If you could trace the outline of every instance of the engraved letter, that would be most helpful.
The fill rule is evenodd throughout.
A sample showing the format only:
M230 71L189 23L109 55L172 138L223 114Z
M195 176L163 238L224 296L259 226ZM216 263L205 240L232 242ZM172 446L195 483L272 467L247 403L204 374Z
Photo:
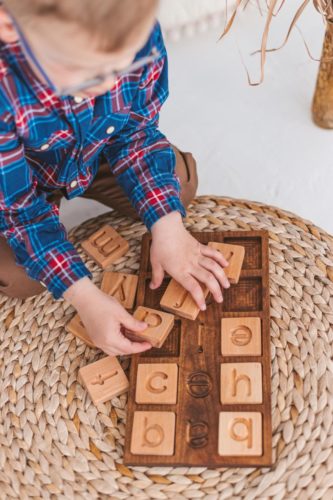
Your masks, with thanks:
M251 382L250 377L244 374L242 375L238 375L237 377L237 372L235 368L232 371L232 395L234 398L237 394L237 384L242 380L246 382L247 382L247 396L250 397L251 395Z
M105 375L98 374L91 382L92 385L97 385L95 384L103 385L105 381L117 375L118 374L118 370L114 370L114 371L108 374L103 374Z
M160 425L156 424L151 425L147 428L148 420L146 416L144 420L144 425L145 429L144 429L142 446L154 447L158 446L163 442L164 438L164 433L163 429ZM154 435L149 437L148 435L149 433Z
M98 247L107 243L110 239L110 237L106 235L106 231L105 230L103 231L98 233L95 237L91 242L94 246Z
M232 258L234 254L233 250L232 252L231 250L228 256L229 257L224 256L227 261L228 261L229 263Z
M186 428L186 440L189 446L193 448L200 448L206 446L208 442L208 426L205 422L201 421L194 421L188 420Z
M125 292L124 285L126 281L127 277L123 275L117 281L113 287L110 291L110 294L116 297L118 297L121 302L124 302L126 298Z
M188 291L185 289L183 289L181 295L178 296L173 305L173 307L178 309L182 307L183 306L186 299L188 295Z
M252 338L252 333L251 329L247 326L243 325L241 325L231 330L231 340L234 345L239 346L243 346L248 345Z
M153 383L154 379L159 379L157 378L164 379L168 379L168 375L163 372L153 372L149 377L146 383L146 388L149 392L156 393L161 393L166 391L167 389L167 385L164 385L160 384L160 386L155 385L154 387Z
M118 243L113 240L109 241L107 243L100 247L100 251L103 255L108 256L109 256L113 253L120 248L120 243Z
M203 352L202 337L202 333L204 329L204 328L203 324L199 324L198 329L198 343L197 352L201 353Z
M235 418L232 422L231 426L229 426L229 431L230 437L236 441L247 441L247 446L248 448L252 448L253 435L252 426L252 419L239 418ZM247 431L245 435L240 435L235 432L235 428L237 424L241 424L245 426L246 431Z
M212 388L212 383L209 375L205 372L201 371L196 371L198 372L193 372L188 376L186 384L187 390L193 397L198 398L202 398L207 396L210 392Z
M161 316L156 313L152 313L149 311L145 311L145 313L142 319L142 321L145 321L149 326L150 327L155 327L159 326L162 322L162 320Z

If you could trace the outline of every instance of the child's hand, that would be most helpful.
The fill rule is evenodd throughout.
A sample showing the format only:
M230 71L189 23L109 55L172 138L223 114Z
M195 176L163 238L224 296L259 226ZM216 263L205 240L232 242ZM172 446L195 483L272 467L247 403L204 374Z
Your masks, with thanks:
M122 332L123 328L130 330L132 332L143 332L148 325L145 322L139 321L134 318L122 307L116 299L106 294L96 287L89 278L84 277L69 287L63 295L76 309L86 329L89 336L95 345L104 351L107 355L118 355L142 352L152 347L150 343L145 341L141 342L134 342L125 337Z
M227 267L228 262L220 252L199 242L185 229L179 212L174 211L162 217L154 223L151 229L152 237L152 242L150 255L152 268L152 279L149 287L155 289L161 285L165 271L190 292L200 309L206 310L204 294L199 282L205 284L212 294L217 302L223 302L221 287L228 288L230 284L221 266Z

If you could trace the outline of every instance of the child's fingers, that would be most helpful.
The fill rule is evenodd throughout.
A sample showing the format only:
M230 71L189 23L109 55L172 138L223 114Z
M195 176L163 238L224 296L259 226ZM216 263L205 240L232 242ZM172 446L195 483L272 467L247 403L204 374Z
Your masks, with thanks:
M201 248L201 254L207 257L213 258L215 260L219 263L224 267L228 267L229 263L222 253L219 251L207 245L202 245Z
M188 291L190 292L193 298L201 310L205 310L206 308L205 299L204 294L202 288L198 282L194 277L190 275L186 275L179 283Z
M155 264L152 260L151 264L152 266L152 278L149 286L153 289L158 288L161 284L164 278L164 271L163 267L159 264Z
M204 283L209 290L212 294L217 302L222 302L223 298L220 284L219 283L213 274L202 267L198 267L190 273L202 283Z
M205 257L201 257L199 260L199 264L204 268L209 271L211 271L218 280L220 283L224 288L228 288L230 287L230 283L225 273L221 267L216 261L211 258Z
M140 341L139 333L145 330L148 325L144 322L138 320L131 315L124 309L120 319L121 325L118 331L112 333L112 339L110 339L113 345L108 346L107 349L103 349L106 353L108 350L110 355L117 355L132 354L142 352L152 347L150 343L145 341Z
M147 350L151 348L152 346L149 342L143 341L142 342L138 341L133 341L128 338L122 334L121 333L117 339L117 351L119 351L119 354L133 354L142 352Z
M122 325L126 328L135 332L135 331L140 332L146 329L148 325L146 323L135 318L125 310L124 310L122 315L120 319Z
M102 348L102 349L107 355L114 356L130 356L130 355L142 352L152 347L149 343L149 347L145 346L147 345L142 345L145 343L138 342L136 347L134 344L134 347L130 346L125 347L125 351L124 349L117 349L113 348L113 349L106 348Z

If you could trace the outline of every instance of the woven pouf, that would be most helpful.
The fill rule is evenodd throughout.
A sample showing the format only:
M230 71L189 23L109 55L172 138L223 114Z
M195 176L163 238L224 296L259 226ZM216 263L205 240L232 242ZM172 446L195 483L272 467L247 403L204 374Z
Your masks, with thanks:
M74 308L62 299L55 302L48 291L33 298L22 300L0 296L1 364L0 416L0 498L51 498L55 499L136 498L172 499L191 498L224 499L230 498L333 499L333 378L332 346L333 338L333 238L320 228L292 213L260 203L237 199L201 196L190 206L185 223L188 229L195 231L269 230L271 320L273 457L275 464L272 468L229 468L209 469L202 467L127 467L122 464L127 402L127 393L95 408L86 391L77 381L79 368L105 356L101 350L91 348L65 331L65 326L75 313ZM134 222L113 212L107 212L70 231L69 237L92 272L94 282L100 286L103 271L82 252L79 243L105 224L110 224L131 243L129 253L112 267L115 271L137 272L139 266L141 237L147 230L141 222ZM120 361L128 374L130 359L125 357Z

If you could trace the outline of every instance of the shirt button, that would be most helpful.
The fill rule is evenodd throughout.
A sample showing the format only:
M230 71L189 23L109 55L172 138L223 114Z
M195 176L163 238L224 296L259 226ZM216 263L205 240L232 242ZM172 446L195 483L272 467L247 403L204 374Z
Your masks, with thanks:
M51 146L47 143L44 144L39 148L44 151L45 150L46 150Z
M110 135L111 134L114 132L115 128L114 126L110 126L106 129L106 133Z
M79 96L74 96L74 101L77 103L81 103L83 101L83 97Z
M75 187L77 186L78 182L75 180L74 180L70 183L70 187L74 188Z

